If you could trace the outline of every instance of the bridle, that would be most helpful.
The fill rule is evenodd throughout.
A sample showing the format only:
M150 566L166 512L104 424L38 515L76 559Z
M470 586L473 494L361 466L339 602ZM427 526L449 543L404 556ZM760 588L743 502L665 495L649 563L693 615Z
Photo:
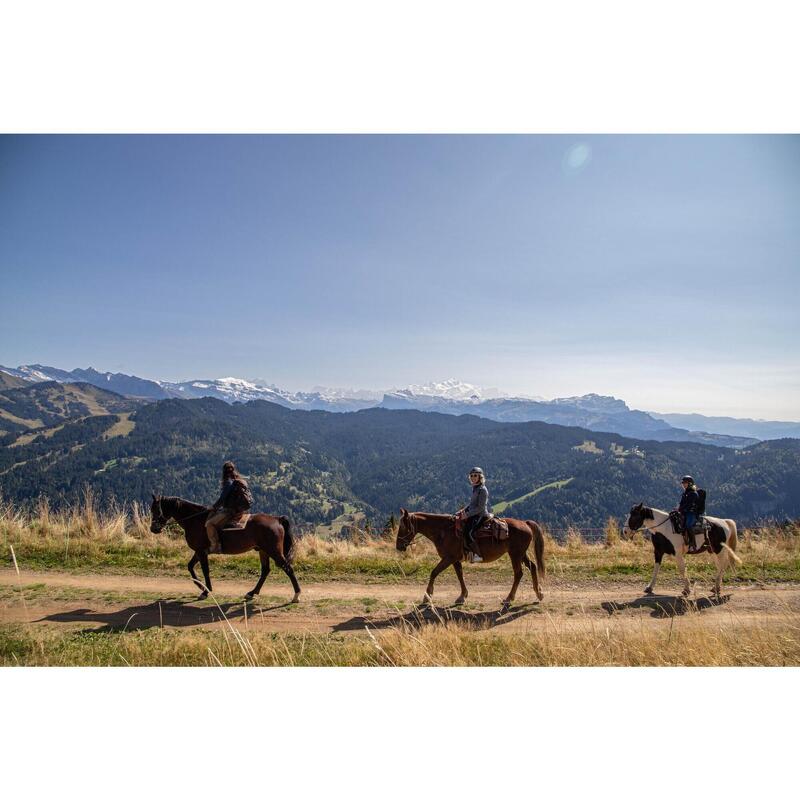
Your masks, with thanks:
M411 547L419 532L416 525L417 520L414 512L407 514L405 520L406 526L411 531L411 535L406 545L406 548Z
M158 498L158 517L153 520L159 527L157 531L152 531L155 533L161 533L171 518L174 518L179 524L202 514L208 514L209 510L208 508L204 508L199 511L186 516L179 520L173 515L164 515L162 507L162 498Z
M644 527L647 531L651 533L656 532L660 532L658 529L666 523L670 521L668 513L664 520L656 525L652 526L653 527L647 525L648 518L643 516L641 524L635 528L628 528L634 533L641 530ZM651 515L654 509L650 508ZM654 517L652 522L655 522Z

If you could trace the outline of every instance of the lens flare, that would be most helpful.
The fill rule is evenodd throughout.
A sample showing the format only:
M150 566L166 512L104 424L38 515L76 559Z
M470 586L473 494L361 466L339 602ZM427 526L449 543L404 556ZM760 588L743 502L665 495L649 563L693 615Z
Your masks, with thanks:
M564 156L563 165L565 172L570 173L574 173L583 169L591 160L591 149L589 145L584 143L579 143L569 148Z

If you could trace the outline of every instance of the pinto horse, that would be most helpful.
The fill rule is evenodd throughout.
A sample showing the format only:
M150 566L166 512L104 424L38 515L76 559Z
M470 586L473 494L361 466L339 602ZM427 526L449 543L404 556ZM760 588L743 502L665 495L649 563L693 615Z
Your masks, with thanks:
M298 602L301 590L291 565L293 556L294 542L290 529L290 522L285 516L277 517L264 514L253 514L243 529L224 532L221 538L223 555L237 555L254 549L258 552L261 564L261 574L254 588L244 596L249 600L259 593L270 570L270 557L284 571L291 581L295 593L292 602ZM210 544L205 527L206 522L212 510L205 506L190 502L177 497L162 497L154 494L151 507L151 532L159 534L170 519L174 519L184 531L186 542L194 553L187 566L193 581L201 591L199 599L204 599L212 589L207 550ZM193 568L199 562L201 566L205 583L199 581Z
M464 579L461 561L466 557L462 537L455 535L455 517L449 515L409 512L402 508L395 547L403 553L420 533L435 544L440 560L431 572L423 603L431 603L435 578L451 565L456 572L461 588L461 593L454 604L461 605L467 600L468 592ZM544 599L539 583L545 576L543 533L539 525L531 520L525 521L509 518L503 518L508 525L509 537L504 540L481 538L480 549L483 562L492 562L508 552L513 567L514 579L510 593L502 603L506 609L514 599L523 574L523 564L530 570L534 587L538 600ZM534 545L535 563L528 557L527 551L532 541Z
M626 526L632 532L644 527L651 533L655 561L652 579L644 590L645 594L653 594L662 559L665 554L675 555L680 576L684 583L683 596L688 596L692 589L687 575L684 554L688 554L688 548L681 534L675 531L668 512L646 506L641 503L631 508ZM717 571L713 592L718 597L721 591L722 577L726 567L731 563L742 564L741 560L735 551L738 539L735 520L703 516L712 526L707 536L717 563Z

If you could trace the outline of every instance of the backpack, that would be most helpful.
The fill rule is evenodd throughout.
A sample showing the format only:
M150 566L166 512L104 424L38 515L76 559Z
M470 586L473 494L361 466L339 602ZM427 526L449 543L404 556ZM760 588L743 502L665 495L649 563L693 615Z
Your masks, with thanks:
M234 511L242 512L251 508L253 501L252 493L248 485L243 481L235 480L226 504Z
M706 506L706 489L697 489L697 493L699 498L697 505L696 512L699 515L704 515Z

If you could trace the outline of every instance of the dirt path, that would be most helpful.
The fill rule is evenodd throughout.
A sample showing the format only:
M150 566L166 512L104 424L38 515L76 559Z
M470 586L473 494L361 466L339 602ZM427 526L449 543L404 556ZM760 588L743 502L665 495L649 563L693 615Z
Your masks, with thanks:
M706 587L699 587L690 604L678 598L676 588L669 585L661 596L645 597L629 583L568 584L552 578L546 589L544 602L538 604L529 584L521 587L515 604L505 613L499 607L507 587L487 583L471 586L468 602L462 609L450 606L457 594L457 586L443 582L438 588L435 608L422 611L414 605L421 601L422 586L343 582L304 583L300 604L290 604L291 587L278 577L266 584L260 598L246 606L241 599L252 583L229 581L218 584L216 598L198 601L187 579L114 575L23 572L0 570L0 622L28 623L74 630L115 631L159 627L181 629L235 625L266 632L363 633L366 627L379 628L425 619L455 619L502 633L534 633L541 629L560 630L590 626L662 626L677 618L690 625L722 626L783 624L800 620L800 586L788 585L734 587L726 591L720 603L709 599Z

